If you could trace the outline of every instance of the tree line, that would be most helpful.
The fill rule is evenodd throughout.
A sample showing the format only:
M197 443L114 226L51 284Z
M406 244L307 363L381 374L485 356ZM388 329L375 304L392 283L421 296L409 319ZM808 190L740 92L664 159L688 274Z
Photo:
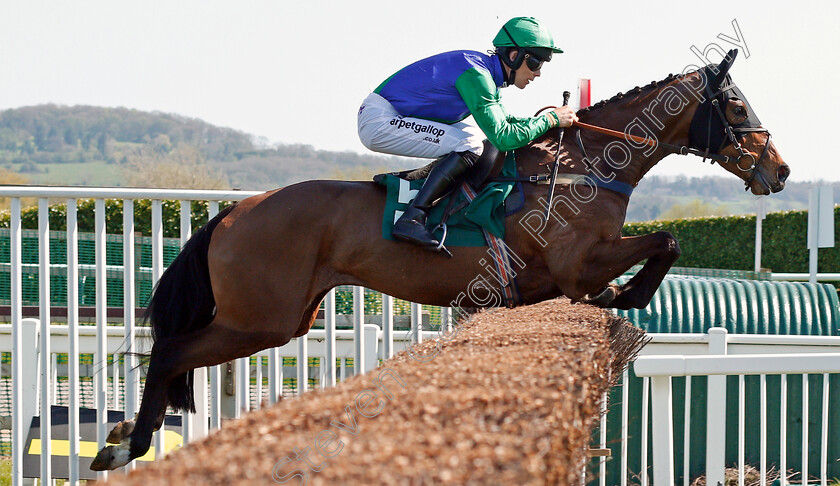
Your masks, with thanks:
M307 144L278 144L270 146L265 142L256 141L253 136L233 129L214 126L201 120L170 114L122 108L41 105L0 111L0 169L24 175L36 183L85 184L81 174L78 181L59 176L50 178L50 173L67 174L56 165L92 163L90 169L102 171L102 163L118 168L107 185L181 188L188 187L216 188L271 189L310 179L338 178L349 173L357 173L357 167L368 168L361 178L369 178L375 171L405 169L413 164L408 159L369 154L318 150Z
M57 163L78 161L79 157L86 158L100 157L107 161L113 156L116 143L148 144L163 135L173 147L183 143L198 147L206 158L216 160L233 160L237 153L253 150L254 145L249 135L229 128L220 128L202 121L171 114L145 112L126 108L107 108L87 106L74 106L41 105L0 111L0 149L8 162L19 163L27 160L44 163Z

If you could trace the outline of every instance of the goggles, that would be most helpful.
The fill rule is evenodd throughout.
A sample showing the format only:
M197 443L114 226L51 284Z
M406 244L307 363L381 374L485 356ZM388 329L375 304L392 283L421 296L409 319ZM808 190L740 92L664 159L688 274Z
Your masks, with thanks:
M532 54L528 53L525 57L524 61L529 70L533 72L539 71L545 61Z

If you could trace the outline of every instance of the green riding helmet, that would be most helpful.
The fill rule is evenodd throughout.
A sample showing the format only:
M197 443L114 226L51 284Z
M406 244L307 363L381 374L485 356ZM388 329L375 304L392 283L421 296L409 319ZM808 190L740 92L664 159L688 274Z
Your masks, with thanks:
M550 61L553 53L563 53L561 49L555 46L552 34L536 19L532 17L516 17L505 23L493 40L493 44L500 51L502 61L514 70L520 68L526 53L536 57L543 61ZM513 49L519 50L515 60L510 60L506 53ZM512 83L512 78L507 82Z

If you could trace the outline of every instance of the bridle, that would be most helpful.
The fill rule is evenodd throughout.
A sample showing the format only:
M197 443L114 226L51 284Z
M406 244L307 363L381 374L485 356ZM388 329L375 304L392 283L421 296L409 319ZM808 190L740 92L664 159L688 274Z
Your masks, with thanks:
M739 154L736 160L726 157L726 162L732 162L740 171L749 173L745 181L745 190L749 188L750 183L757 177L761 178L761 183L769 188L769 184L759 170L760 164L769 151L771 136L768 129L762 127L760 122L740 90L732 81L727 73L716 91L712 91L711 85L707 81L704 91L706 98L697 109L691 123L690 132L690 145L694 146L698 141L703 139L700 130L705 129L705 138L704 149L696 155L711 159L712 163L718 159L711 157L712 145L717 145L714 151L717 155L726 145L731 144ZM758 159L750 152L746 151L738 141L738 135L744 135L748 133L766 133L767 137L765 145ZM727 120L723 108L733 97L743 102L747 111L747 116L744 122L734 125ZM703 69L701 73L707 80L711 78L711 70L708 66ZM741 163L746 160L748 164L745 169L745 164ZM723 135L729 140L723 140Z

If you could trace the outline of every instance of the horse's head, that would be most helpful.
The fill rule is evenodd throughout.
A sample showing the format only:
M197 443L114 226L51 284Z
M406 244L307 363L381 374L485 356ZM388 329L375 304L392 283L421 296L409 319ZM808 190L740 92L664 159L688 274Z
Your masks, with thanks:
M729 71L738 51L733 48L718 66L708 65L697 72L705 81L704 99L698 107L691 122L689 138L691 147L730 157L730 161L719 162L723 167L745 181L747 189L758 195L764 195L781 191L790 172L771 140L769 131L764 128L741 91L732 81Z

